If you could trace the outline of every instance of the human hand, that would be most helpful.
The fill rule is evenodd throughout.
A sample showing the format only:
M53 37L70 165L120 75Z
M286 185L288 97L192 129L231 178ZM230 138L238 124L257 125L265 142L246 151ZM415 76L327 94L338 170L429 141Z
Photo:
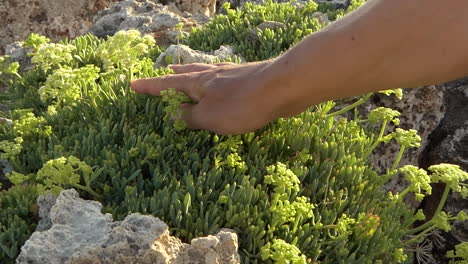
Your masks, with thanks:
M267 68L271 62L267 61L245 64L235 64L225 63L212 65L206 64L173 65L169 67L177 74L153 78L133 80L130 87L137 92L152 95L159 96L161 91L173 88L188 95L195 103L181 105L181 111L180 118L185 121L188 127L194 129L203 129L215 132L219 134L240 134L250 132L262 127L277 117L274 112L274 104L275 96L270 96L267 90L268 76Z

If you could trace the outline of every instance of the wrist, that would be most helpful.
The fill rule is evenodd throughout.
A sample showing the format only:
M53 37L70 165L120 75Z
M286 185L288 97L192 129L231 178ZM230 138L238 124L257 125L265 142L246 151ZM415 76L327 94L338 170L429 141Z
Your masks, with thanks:
M309 107L330 100L335 99L339 93L338 84L339 78L337 78L336 73L331 65L333 61L340 61L332 58L338 54L333 55L330 48L333 44L332 36L326 32L319 32L300 43L282 56L277 58L270 63L266 69L266 77L265 94L269 95L275 117L291 117L304 111Z

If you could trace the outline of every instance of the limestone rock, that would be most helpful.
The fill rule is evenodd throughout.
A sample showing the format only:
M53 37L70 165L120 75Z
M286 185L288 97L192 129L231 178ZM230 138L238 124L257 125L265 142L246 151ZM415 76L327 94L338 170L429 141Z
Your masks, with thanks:
M154 68L160 67L164 67L170 64L178 64L201 63L212 63L218 60L224 60L235 56L234 52L232 47L228 46L222 46L217 50L211 53L194 50L185 45L171 45L167 50L160 55L154 64Z
M138 1L128 0L120 2L101 12L95 17L95 24L91 27L90 32L99 37L104 37L113 35L118 31L122 30L137 29L144 33L148 33L159 30L163 28L175 27L178 23L183 22L183 18L170 11L167 7L162 5L156 1Z
M410 148L406 150L400 162L400 167L406 165L411 165L420 166L419 160L424 150L429 143L429 137L434 130L438 127L445 114L444 101L444 93L442 88L437 86L422 87L409 89L405 89L403 98L400 102L395 96L388 96L381 94L376 94L366 106L367 112L379 106L389 107L396 110L401 113L399 127L405 129L415 129L422 140L420 148ZM372 158L375 167L382 172L391 167L395 160L400 146L393 140L386 144L381 144L374 152ZM394 177L386 186L386 190L400 191L407 187L407 184L402 177ZM390 124L386 131L394 131L395 127Z
M175 5L182 11L186 11L193 14L198 13L202 14L209 17L214 15L216 12L216 0L175 0Z
M202 25L210 20L204 16L197 14L193 15L187 12L183 13L176 7L173 4L163 5L157 0L125 0L114 5L110 8L102 11L96 16L94 25L90 28L89 32L97 36L102 37L110 36L121 30L135 29L146 34L154 34L158 45L166 45L175 43L180 32L176 27L179 23L183 23L182 33L189 31L191 27Z
M27 55L28 52L26 48L23 48L23 42L17 41L6 46L5 51L5 55L6 55L10 56L13 61L16 61L20 63L21 64L26 59Z
M2 26L0 29L0 54L3 54L5 46L15 41L23 40L31 33L37 33L48 37L54 40L62 39L65 37L73 38L82 34L88 30L92 23L92 16L99 10L101 10L117 0L20 0L2 0L0 3L0 23Z
M444 87L440 85L436 86L428 86L403 90L404 94L402 100L398 100L394 95L389 96L379 93L375 93L369 100L359 107L360 114L365 118L374 109L378 107L386 107L391 108L400 112L400 123L398 127L405 129L415 129L422 140L420 148L410 148L406 149L399 166L409 165L422 166L421 160L425 153L425 149L431 142L429 138L439 126L446 113L446 109L444 105ZM371 162L379 173L386 173L387 169L391 168L397 156L400 147L393 139L386 144L381 143L374 151L370 157ZM398 175L385 184L386 191L399 192L406 188L408 184L401 175ZM357 98L349 98L338 102L337 109L342 108L357 100ZM415 208L419 206L419 202L414 201L410 194L406 198L408 203ZM385 135L395 130L395 126L391 123L388 123ZM348 112L344 115L348 118L353 118L353 113ZM378 131L380 123L373 128Z
M30 69L32 66L31 58L26 55L31 51L27 48L23 48L23 42L16 41L6 46L5 51L5 55L10 56L11 60L20 64L20 72L23 71Z
M402 100L398 100L394 95L389 96L379 93L375 93L369 100L359 107L360 114L365 118L374 109L378 107L387 107L398 111L402 114L399 116L400 122L399 127L405 129L414 129L418 131L418 135L422 138L421 147L417 149L411 148L406 150L400 163L400 166L409 164L419 166L421 156L424 150L430 143L429 137L438 127L446 113L446 109L444 105L444 88L440 86L425 86L427 87L412 88L403 90L404 95ZM371 157L371 161L376 169L381 173L385 173L386 169L391 168L399 149L399 147L393 139L389 143L385 144L381 143L376 149ZM357 100L357 98L348 98L338 102L337 110ZM388 123L386 131L386 134L394 131L395 127L392 123ZM353 114L348 112L345 116L352 119ZM380 123L375 127L376 131L380 128Z
M10 163L6 160L0 160L0 186L1 184L0 191L9 189L12 185L12 184L6 176L6 174L11 173L13 170L13 168Z
M54 204L50 202L50 197L46 196L38 199L41 217L49 215L51 225L49 229L43 228L43 232L36 230L22 248L17 263L80 264L90 263L111 264L137 263L141 264L166 263L177 264L200 263L240 263L240 258L237 252L237 235L229 230L222 230L213 236L193 239L190 245L182 243L178 238L170 236L168 226L160 220L152 216L137 214L131 214L120 222L113 222L111 215L101 213L102 205L94 201L87 201L80 198L75 190L71 189L61 192ZM48 214L47 210L52 205Z
M468 171L468 78L455 81L443 85L445 98L444 103L447 109L444 117L437 129L430 137L430 145L425 149L424 158L421 162L425 167L431 164L446 163L452 163L460 165L464 170Z
M100 211L102 206L98 202L79 199L78 194L75 190L63 191L57 199L55 205L51 208L49 216L52 224L51 228L46 231L33 233L30 238L23 246L20 254L17 259L17 263L47 263L54 264L64 263L80 249L85 246L96 247L103 244L111 231L110 223L113 221L110 215L102 215Z
M330 23L330 21L328 15L329 14L318 12L314 12L316 13L313 13L311 17L314 18L316 18L319 22L320 23L326 25Z
M446 109L445 114L439 125L431 134L428 139L429 143L426 147L420 158L420 165L425 168L433 164L446 163L451 163L460 165L463 170L468 171L468 78L464 78L444 84L440 86L444 91L444 105ZM438 263L445 263L445 252L461 242L468 241L468 221L464 222L456 221L449 233L442 233L446 241L441 249L433 253ZM442 183L433 185L432 195L426 198L422 207L426 214L432 215L436 209L442 196L443 191L445 187ZM464 209L466 213L468 209L468 200L461 197L456 193L450 193L447 200L444 210L454 215ZM429 238L433 241L435 239Z
M39 221L35 231L44 231L50 229L52 226L52 222L50 218L50 212L56 201L56 197L52 194L48 193L44 195L40 195L37 199L37 205L39 208L39 215L40 221Z

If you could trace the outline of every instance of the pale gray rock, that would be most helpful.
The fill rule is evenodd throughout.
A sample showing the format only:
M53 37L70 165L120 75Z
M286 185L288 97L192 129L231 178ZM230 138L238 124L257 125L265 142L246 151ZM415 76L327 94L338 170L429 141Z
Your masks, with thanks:
M366 102L358 108L361 116L365 119L372 110L379 107L387 107L398 111L402 114L399 117L400 123L397 127L416 130L421 138L421 147L417 149L413 148L407 149L400 163L400 167L408 164L418 166L421 155L430 142L429 137L439 125L445 116L446 110L444 106L444 89L437 86L428 86L418 88L404 89L402 101L393 95L388 96L381 93L376 93ZM387 169L391 168L394 162L400 146L392 139L388 144L381 143L376 149L371 156L371 161L376 169L381 173L385 173ZM338 102L337 110L342 108L356 101L359 98L350 98ZM388 123L385 134L393 132L396 127L393 123ZM372 129L377 133L381 125L380 123L372 127L370 125L367 129ZM348 112L344 115L349 118L353 118L353 113ZM389 189L396 190L391 187Z
M47 36L55 41L66 37L70 38L74 38L82 34L88 30L91 25L92 16L112 3L120 0L0 0L0 34L0 55L4 53L5 46L15 41L23 40L31 33L35 33Z
M70 190L62 191L50 211L49 215L52 226L47 230L42 232L38 231L33 233L28 241L22 246L20 255L17 259L18 264L22 263L35 264L44 263L55 264L64 263L79 250L85 246L96 247L104 243L110 234L112 218L110 214L105 215L101 214L102 205L94 201L86 201L79 198L78 193L72 189Z
M10 44L5 47L5 55L9 56L13 59L12 60L19 62L23 61L26 58L27 54L27 49L25 48L23 48L23 42L17 41Z
M131 214L124 219L121 223L116 223L111 230L106 236L102 243L95 245L85 245L79 250L75 252L67 262L68 264L89 263L167 263L167 258L160 252L151 249L153 242L163 239L169 236L168 226L163 222L157 218L138 214ZM174 243L166 246L177 248L182 247L182 243Z
M178 256L173 263L181 264L196 263L211 263L216 264L233 263L240 263L240 257L237 253L237 243L238 245L237 236L231 230L225 229L217 233L216 235L192 239L190 246L186 246L182 252Z
M52 194L51 193L47 193L43 195L40 195L37 199L37 205L39 208L39 213L40 221L39 221L35 231L44 231L50 229L52 226L52 222L50 218L50 212L56 201L56 197Z
M217 50L211 53L194 50L185 45L171 45L159 56L154 64L155 68L168 66L166 65L171 64L179 64L202 63L212 63L218 61L222 61L236 56L232 47L228 46L222 46ZM246 60L241 59L242 62Z
M433 131L429 137L429 143L426 147L420 158L420 165L425 168L429 167L430 165L442 163L450 163L459 165L463 170L468 171L468 78L461 79L437 86L444 90L444 98L445 114L438 127ZM456 221L449 233L441 232L447 241L440 250L433 253L437 259L437 263L446 263L444 251L453 249L453 247L461 242L468 241L468 221L462 222ZM447 200L444 210L455 216L459 211L464 210L468 213L468 200L461 197L456 193L450 193ZM432 215L436 209L442 196L443 191L445 187L443 184L434 184L432 195L427 197L422 207L427 214Z
M320 23L324 25L326 25L330 23L330 21L328 16L329 15L325 13L325 14L320 12L317 12L313 13L311 17L314 18L316 18L319 22Z
M199 13L209 17L214 15L216 12L216 0L175 0L174 2L177 7L178 8L182 11L185 11L191 13Z
M13 167L12 166L9 162L8 160L0 160L0 167L2 171L3 174L7 174L12 172L13 171Z
M12 186L12 184L6 176L7 174L12 172L13 170L13 168L10 163L6 160L0 160L0 182L1 186L0 190L5 189L7 189Z
M381 93L376 93L366 102L358 108L362 118L366 118L370 111L378 107L387 107L401 112L399 127L405 129L412 129L416 130L421 138L421 148L407 148L402 158L399 167L406 165L422 166L421 160L424 155L426 149L431 142L429 138L438 127L445 116L446 112L444 105L444 88L437 86L428 86L419 88L403 89L404 94L402 101L393 95L388 96ZM394 139L386 144L381 143L374 151L370 157L370 161L379 173L384 174L387 170L391 168L397 156L400 147ZM399 192L406 188L408 184L401 175L397 175L386 183L385 190L393 192ZM341 109L359 98L350 98L338 102L337 109ZM415 201L411 195L407 195L406 199L409 204L415 208L421 203ZM385 134L395 131L396 126L389 122ZM377 134L381 124L367 127ZM352 111L345 114L346 117L353 118Z
M5 123L10 126L13 124L13 121L10 119L2 117L0 117L0 123Z
M434 86L428 86L411 89L404 89L404 95L402 100L398 100L395 96L387 96L382 94L378 94L373 97L366 106L366 113L367 112L379 106L383 106L391 108L401 113L399 127L405 129L412 129L416 130L421 138L421 148L408 148L402 158L399 167L406 165L411 165L420 166L420 157L429 143L429 136L438 126L445 115L444 100L444 91L440 87ZM383 173L393 165L400 147L395 140L391 140L389 143L380 145L374 152L372 158L375 167ZM407 184L402 177L394 177L386 184L386 189L399 192L406 188ZM388 133L395 130L395 126L390 124L387 129ZM417 203L412 204L417 206Z
M96 36L103 37L110 36L121 30L137 29L143 33L149 33L168 28L174 28L179 23L187 21L182 17L169 10L169 7L165 6L154 0L144 1L127 0L120 2L101 12L95 17L95 22L89 31Z
M90 263L111 264L126 264L130 263L141 264L166 263L175 264L204 263L240 263L240 257L237 252L238 248L237 235L226 228L211 236L193 239L190 245L182 243L178 238L170 236L168 226L156 217L138 214L130 214L122 222L113 222L110 215L101 213L102 205L95 201L82 200L74 189L62 191L53 204L51 196L44 196L39 198L40 216L47 218L48 207L52 206L48 215L51 225L47 230L45 223L41 231L36 230L22 248L16 263L33 264L45 263L52 264L85 264Z
M181 12L173 2L163 6L159 1L155 0L141 1L143 0L126 0L115 4L110 8L102 11L96 16L94 25L90 28L89 32L95 35L103 38L114 35L117 31L135 29L145 34L152 34L157 39L158 45L167 45L175 43L180 34L184 35L188 33L192 27L202 25L208 22L210 18L198 13L192 14L188 12ZM175 28L180 22L185 26L180 30Z
M20 65L20 71L24 71L30 69L32 66L31 57L27 56L31 49L25 48L23 46L23 42L16 41L6 46L5 51L5 55L10 57L13 63L14 62L18 62Z

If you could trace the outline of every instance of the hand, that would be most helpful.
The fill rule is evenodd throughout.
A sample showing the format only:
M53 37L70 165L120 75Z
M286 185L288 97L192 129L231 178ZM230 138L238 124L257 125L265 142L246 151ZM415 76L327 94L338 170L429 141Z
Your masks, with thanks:
M151 78L134 80L131 84L132 89L139 93L159 96L161 91L173 88L188 95L194 102L193 104L182 104L181 109L181 119L185 121L188 127L194 129L203 129L215 132L219 134L240 134L250 132L260 128L276 118L273 110L272 99L275 97L267 96L266 85L268 79L267 68L270 62L266 61L246 64L233 64L227 63L211 65L204 64L173 65L169 67L177 74L163 76L158 78Z

